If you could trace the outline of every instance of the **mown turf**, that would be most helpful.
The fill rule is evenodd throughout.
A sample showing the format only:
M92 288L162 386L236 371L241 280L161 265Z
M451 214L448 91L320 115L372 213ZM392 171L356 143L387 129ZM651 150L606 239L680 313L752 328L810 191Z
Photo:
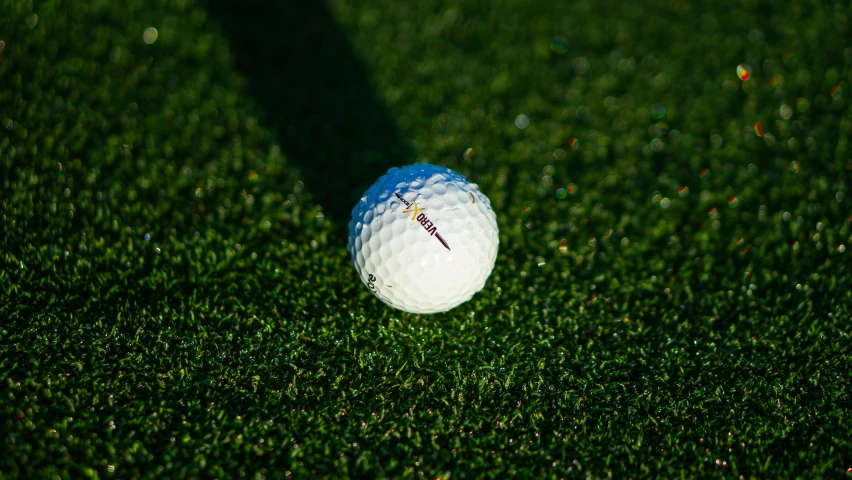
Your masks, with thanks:
M468 2L333 1L326 7L182 0L91 2L11 0L0 7L0 206L2 217L0 288L0 478L220 477L591 477L849 477L852 466L852 268L852 151L850 8L846 2L764 1L636 4L611 0ZM477 182L494 203L501 231L498 263L484 290L470 302L445 314L418 317L389 309L372 297L350 268L342 227L350 201L388 166L425 160L454 168ZM155 43L142 41L147 27L158 29ZM737 78L739 64L747 65L749 80Z

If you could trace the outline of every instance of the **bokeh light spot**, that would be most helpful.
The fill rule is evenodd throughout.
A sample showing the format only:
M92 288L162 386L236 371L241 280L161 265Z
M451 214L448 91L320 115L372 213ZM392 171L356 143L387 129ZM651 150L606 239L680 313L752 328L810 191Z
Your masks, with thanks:
M565 54L568 50L568 40L560 36L555 36L550 42L550 47L553 52L557 54Z
M590 67L589 62L585 57L579 57L574 60L573 65L576 75L582 75L588 73Z
M514 122L515 126L520 129L526 129L529 125L530 122L528 117L524 114L520 114L515 118Z
M770 78L770 80L766 82L766 87L772 90L773 90L779 87L783 82L783 77L781 74L777 74Z
M736 71L738 78L743 81L748 81L750 78L750 74L749 67L746 65L742 64L737 66Z
M754 163L750 163L747 167L747 170L749 174L753 175L757 175L759 171L759 167Z
M143 41L147 44L153 44L158 38L158 30L153 27L149 27L144 30L143 35Z

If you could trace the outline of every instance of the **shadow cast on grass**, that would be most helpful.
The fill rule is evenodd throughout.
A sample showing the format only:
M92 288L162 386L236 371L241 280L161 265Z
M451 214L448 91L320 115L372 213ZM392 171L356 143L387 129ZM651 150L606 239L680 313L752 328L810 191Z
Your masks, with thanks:
M264 126L274 129L283 150L291 161L300 168L307 190L341 231L345 229L353 206L369 185L389 168L410 163L411 151L371 86L368 75L322 1L252 0L207 0L208 11L221 25L236 56L237 68L249 80L251 94L256 98L264 114Z

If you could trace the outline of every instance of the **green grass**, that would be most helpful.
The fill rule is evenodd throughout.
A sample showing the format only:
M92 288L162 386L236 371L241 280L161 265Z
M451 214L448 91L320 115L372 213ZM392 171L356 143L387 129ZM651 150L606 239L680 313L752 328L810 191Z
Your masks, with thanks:
M846 3L748 0L735 4L624 4L615 0L467 2L331 1L327 7L291 7L289 3L172 0L112 2L10 1L0 3L0 259L0 478L262 477L593 477L849 478L852 467L852 151L850 8ZM498 262L485 288L468 303L441 315L417 316L389 309L370 295L349 265L344 228L353 199L388 167L417 161L445 164L476 181L493 202L501 229ZM146 27L159 30L154 44L142 41ZM550 48L554 36L568 46L563 54ZM739 64L749 65L749 81L736 77ZM519 114L529 118L526 130L514 126Z

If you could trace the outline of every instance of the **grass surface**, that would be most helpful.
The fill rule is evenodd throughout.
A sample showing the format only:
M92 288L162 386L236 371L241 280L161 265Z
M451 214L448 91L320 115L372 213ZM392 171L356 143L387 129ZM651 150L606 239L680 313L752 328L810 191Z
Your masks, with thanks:
M606 0L566 2L458 2L332 1L325 7L297 7L254 0L239 8L222 1L12 1L0 3L0 279L0 478L221 477L505 477L848 477L852 468L852 250L852 151L850 8L846 3L748 0L735 5L637 4ZM367 293L349 264L343 227L354 198L389 166L417 161L443 164L473 178L490 198L499 218L501 247L495 270L482 293L449 313L421 317L390 310ZM148 45L142 33L153 25L159 36ZM747 65L749 80L737 78L739 64Z

